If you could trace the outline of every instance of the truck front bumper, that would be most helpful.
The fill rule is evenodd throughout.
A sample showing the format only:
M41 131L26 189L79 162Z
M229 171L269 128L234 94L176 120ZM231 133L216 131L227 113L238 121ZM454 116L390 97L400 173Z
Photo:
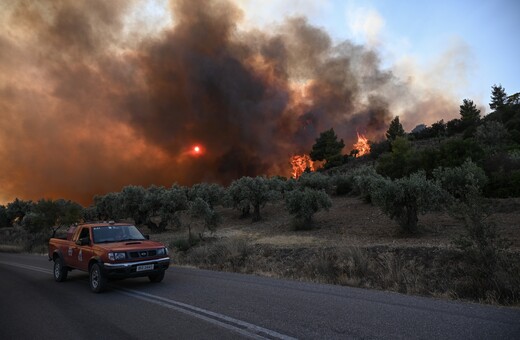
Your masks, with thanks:
M170 257L166 257L162 258L135 262L113 263L103 263L103 269L109 278L120 278L139 277L151 275L158 272L166 270L169 266L170 262ZM142 270L140 269L148 265L153 265L153 268Z

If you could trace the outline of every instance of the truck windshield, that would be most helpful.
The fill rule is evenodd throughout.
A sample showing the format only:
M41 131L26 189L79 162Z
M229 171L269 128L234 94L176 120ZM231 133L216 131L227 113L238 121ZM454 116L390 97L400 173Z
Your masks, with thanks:
M117 226L108 226L94 227L92 228L93 234L93 243L103 243L120 242L138 240L144 240L145 238L141 233L135 226L131 225Z

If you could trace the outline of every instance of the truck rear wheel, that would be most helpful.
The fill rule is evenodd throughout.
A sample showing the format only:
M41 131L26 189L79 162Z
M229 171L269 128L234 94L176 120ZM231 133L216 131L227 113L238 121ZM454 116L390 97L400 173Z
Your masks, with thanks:
M160 272L153 274L149 275L148 277L150 281L156 283L160 282L164 279L165 273L165 272L166 271L162 270Z
M89 274L89 281L92 292L97 293L101 292L105 289L107 284L107 280L99 264L96 263L91 266Z
M54 261L54 271L53 269L54 277L55 281L60 282L64 282L67 278L68 272L68 268L64 265L63 260L59 257L57 257Z

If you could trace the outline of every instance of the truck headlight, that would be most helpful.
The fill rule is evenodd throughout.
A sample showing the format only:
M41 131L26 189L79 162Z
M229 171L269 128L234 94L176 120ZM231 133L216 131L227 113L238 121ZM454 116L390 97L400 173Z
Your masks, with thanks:
M109 252L108 255L109 260L113 261L117 260L121 260L126 259L126 253L122 252Z
M157 250L157 255L167 255L168 253L168 249L166 248L162 248Z

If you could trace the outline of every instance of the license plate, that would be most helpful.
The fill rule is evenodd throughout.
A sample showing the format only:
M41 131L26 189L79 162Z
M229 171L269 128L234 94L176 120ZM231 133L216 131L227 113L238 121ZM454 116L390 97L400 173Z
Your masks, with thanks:
M143 271L152 270L154 269L154 265L153 264L150 264L146 265L141 265L137 266L136 271L138 272Z

